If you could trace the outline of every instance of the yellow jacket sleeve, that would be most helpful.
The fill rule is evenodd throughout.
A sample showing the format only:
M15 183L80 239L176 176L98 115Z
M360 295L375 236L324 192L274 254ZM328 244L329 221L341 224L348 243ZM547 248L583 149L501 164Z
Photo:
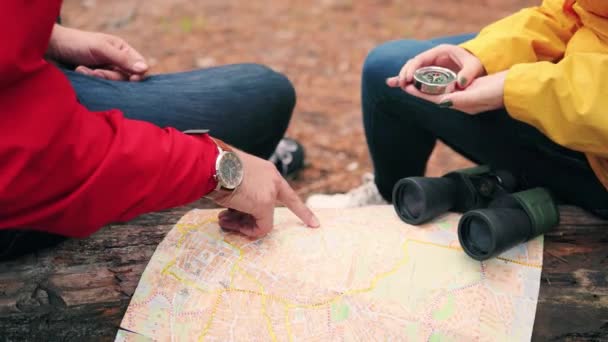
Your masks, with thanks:
M488 74L491 74L508 69L515 64L542 61L556 61L562 58L568 41L575 31L577 23L576 19L564 13L562 7L565 0L544 0L541 6L526 8L512 15L502 19L482 29L478 36L460 45L469 51L480 59Z
M512 117L536 127L552 140L565 147L604 158L608 158L608 79L605 75L608 70L608 55L601 53L574 53L568 55L558 63L542 62L515 65L508 71L505 82L504 95L505 108Z

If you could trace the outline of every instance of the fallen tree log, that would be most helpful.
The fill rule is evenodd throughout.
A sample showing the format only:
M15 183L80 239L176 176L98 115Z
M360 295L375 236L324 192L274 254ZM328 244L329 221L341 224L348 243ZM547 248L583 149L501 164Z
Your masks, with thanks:
M65 241L54 247L25 256L13 261L0 263L0 339L7 341L30 340L104 340L113 340L127 306L141 276L157 245L184 213L193 207L181 207L173 210L145 215L125 224L110 225L87 239ZM608 223L572 207L561 207L561 226L545 237L544 265L541 278L541 286L532 340L584 340L593 341L608 337ZM192 206L211 208L212 204L200 201Z

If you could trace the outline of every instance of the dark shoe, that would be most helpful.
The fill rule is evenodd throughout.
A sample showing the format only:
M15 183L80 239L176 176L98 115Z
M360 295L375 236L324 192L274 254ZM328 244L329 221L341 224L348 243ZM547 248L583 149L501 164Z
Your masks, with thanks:
M305 154L303 146L295 140L290 138L285 137L280 141L271 157L269 159L277 168L284 178L294 178L297 174L304 166Z
M55 246L68 239L65 237L38 231L24 230L0 230L0 261L9 261L31 253L39 251Z

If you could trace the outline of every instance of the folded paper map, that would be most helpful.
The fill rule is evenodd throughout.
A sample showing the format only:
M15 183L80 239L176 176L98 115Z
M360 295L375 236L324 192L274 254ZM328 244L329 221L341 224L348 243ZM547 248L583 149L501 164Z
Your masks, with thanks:
M295 215L283 208L276 210L274 230L265 238L253 241L238 234L223 231L217 224L218 210L193 210L183 216L158 247L144 272L124 317L116 341L156 340L161 341L509 341L530 341L539 291L543 244L542 236L516 247L497 258L484 262L472 260L460 248L456 231L460 214L449 213L421 226L412 226L401 222L389 205L351 209L321 209L316 211L322 225L319 229L306 228Z

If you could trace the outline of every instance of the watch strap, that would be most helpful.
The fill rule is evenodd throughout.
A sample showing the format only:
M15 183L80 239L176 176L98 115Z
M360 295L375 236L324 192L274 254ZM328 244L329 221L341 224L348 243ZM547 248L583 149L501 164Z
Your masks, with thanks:
M231 195L234 191L233 189L229 189L222 186L221 181L217 178L217 174L218 170L216 168L216 173L214 177L217 183L216 188L211 191L206 197L206 198L214 200ZM222 153L226 152L230 152L234 153L233 148L220 139L215 138L210 136L211 140L217 145L219 152L217 157L219 161L219 159L222 155Z
M226 151L233 152L233 149L227 144L221 140L216 138L211 137L211 138L221 150L222 151Z
M217 162L221 156L223 152L234 152L232 148L227 144L220 139L215 138L210 136L208 129L192 129L181 132L188 135L206 135L216 144L218 151L217 159L215 163L214 162L216 168L215 172L216 172L213 176L217 184L215 188L203 197L214 201L229 196L234 193L234 191L223 187L220 181L217 177Z

